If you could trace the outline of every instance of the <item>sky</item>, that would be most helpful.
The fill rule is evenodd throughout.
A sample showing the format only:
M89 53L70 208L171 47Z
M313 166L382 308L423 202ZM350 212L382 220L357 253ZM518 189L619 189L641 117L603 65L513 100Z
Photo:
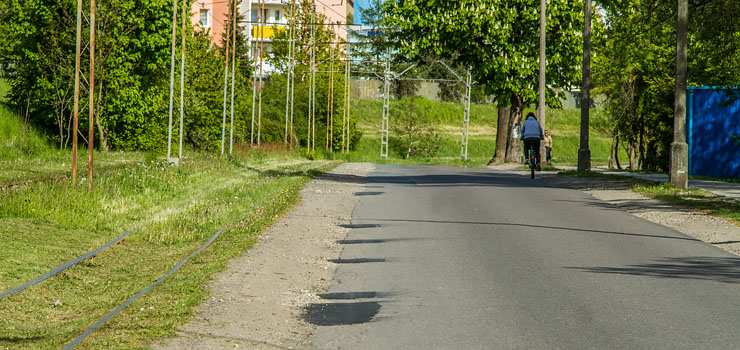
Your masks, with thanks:
M361 15L362 11L361 9L368 7L371 0L355 0L354 3L354 23L357 24L361 24L363 25L366 24L361 22L362 14Z

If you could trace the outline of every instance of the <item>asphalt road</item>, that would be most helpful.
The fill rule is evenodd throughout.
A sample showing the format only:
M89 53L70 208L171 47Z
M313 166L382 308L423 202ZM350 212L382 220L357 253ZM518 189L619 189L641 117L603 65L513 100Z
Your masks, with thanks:
M380 166L367 180L356 208L334 280L325 298L326 303L308 306L303 317L320 326L312 341L315 349L734 349L740 348L740 258L667 228L642 220L578 191L550 187L545 182L517 175L459 168Z

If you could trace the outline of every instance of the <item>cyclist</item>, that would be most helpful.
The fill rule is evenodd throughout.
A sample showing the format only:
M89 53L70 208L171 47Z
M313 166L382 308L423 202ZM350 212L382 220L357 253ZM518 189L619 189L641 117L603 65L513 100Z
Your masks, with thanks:
M543 133L534 113L529 111L522 126L521 133L521 138L524 143L524 149L526 153L530 144L534 147L536 163L536 169L541 171L540 162L540 140L544 139Z

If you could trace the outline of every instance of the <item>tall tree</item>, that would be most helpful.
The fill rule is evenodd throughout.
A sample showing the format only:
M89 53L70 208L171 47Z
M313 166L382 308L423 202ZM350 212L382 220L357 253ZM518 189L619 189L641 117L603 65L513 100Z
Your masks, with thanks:
M456 1L414 0L398 1L385 2L386 23L398 29L397 37L403 43L402 50L412 57L428 52L447 58L454 58L459 65L470 67L476 81L485 84L487 93L492 94L499 106L511 106L511 117L505 125L505 120L499 119L497 137L497 146L503 144L499 138L506 139L506 150L497 147L495 158L518 162L521 151L519 141L512 139L512 131L520 121L523 108L537 101L537 93L539 21L539 1L527 0L515 0L503 2L495 0L466 0ZM581 60L582 2L578 0L552 0L547 3L548 20L547 25L547 79L549 84L546 99L550 107L561 107L554 88L558 87L568 89L579 81L578 68Z

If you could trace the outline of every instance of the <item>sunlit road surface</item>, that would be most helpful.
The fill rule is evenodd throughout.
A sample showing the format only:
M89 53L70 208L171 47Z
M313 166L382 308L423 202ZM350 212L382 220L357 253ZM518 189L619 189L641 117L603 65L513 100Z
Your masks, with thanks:
M303 317L319 326L312 343L315 349L738 349L740 342L740 258L670 229L642 220L578 191L551 187L542 180L481 169L380 166L367 179L348 227L352 228L344 245L337 273L324 301L307 307Z

